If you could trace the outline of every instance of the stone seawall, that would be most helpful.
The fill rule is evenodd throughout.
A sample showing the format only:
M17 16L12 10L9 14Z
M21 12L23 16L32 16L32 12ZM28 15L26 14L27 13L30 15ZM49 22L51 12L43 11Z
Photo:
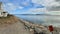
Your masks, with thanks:
M48 26L47 26L36 24L31 23L22 19L20 19L21 23L23 23L26 27L26 29L30 29L28 30L34 34L35 33L34 30L38 31L37 32L37 33L42 32L46 34L50 34L50 31L48 30ZM53 34L60 34L60 27L55 27L54 25L54 29Z
M26 26L26 29L29 29L30 32L35 33L37 32L37 33L40 33L40 32L46 33L46 34L49 34L49 30L47 29L48 28L42 25L39 25L39 24L34 24L29 22L22 19L19 20ZM34 31L34 30L36 30ZM35 32L35 31L37 31Z

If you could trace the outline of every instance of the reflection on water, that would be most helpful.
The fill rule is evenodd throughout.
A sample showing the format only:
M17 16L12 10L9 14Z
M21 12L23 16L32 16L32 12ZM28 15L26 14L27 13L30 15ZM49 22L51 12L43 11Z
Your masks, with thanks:
M60 25L60 16L58 15L52 15L54 16L50 15L15 15L18 17L31 22L34 23L46 25L53 24L55 26Z

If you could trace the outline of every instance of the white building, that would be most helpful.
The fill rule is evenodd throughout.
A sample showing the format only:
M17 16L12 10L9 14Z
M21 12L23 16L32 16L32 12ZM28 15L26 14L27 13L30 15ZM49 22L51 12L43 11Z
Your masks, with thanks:
M0 2L0 17L7 17L8 13L2 9L2 2Z

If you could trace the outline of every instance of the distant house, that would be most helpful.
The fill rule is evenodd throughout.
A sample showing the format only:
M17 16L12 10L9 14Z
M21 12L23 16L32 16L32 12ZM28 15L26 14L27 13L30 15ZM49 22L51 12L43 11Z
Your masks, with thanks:
M7 12L3 10L1 6L2 6L2 2L0 2L0 17L7 17L8 13Z

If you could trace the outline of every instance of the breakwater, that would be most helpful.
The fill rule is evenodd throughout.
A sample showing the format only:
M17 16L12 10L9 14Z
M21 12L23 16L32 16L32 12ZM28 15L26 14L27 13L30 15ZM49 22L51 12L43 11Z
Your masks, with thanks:
M28 30L34 34L36 33L40 33L43 32L43 34L50 34L50 31L48 30L48 26L43 25L39 24L37 24L31 23L22 19L18 20L22 22L20 23L23 23L25 27L25 29L30 29ZM53 34L60 34L60 27L57 27L53 26L54 28Z
M34 34L37 33L41 33L48 34L49 32L49 31L46 26L39 24L37 24L31 23L22 19L20 19L20 22L24 24L25 28L26 29L30 29L28 30Z

